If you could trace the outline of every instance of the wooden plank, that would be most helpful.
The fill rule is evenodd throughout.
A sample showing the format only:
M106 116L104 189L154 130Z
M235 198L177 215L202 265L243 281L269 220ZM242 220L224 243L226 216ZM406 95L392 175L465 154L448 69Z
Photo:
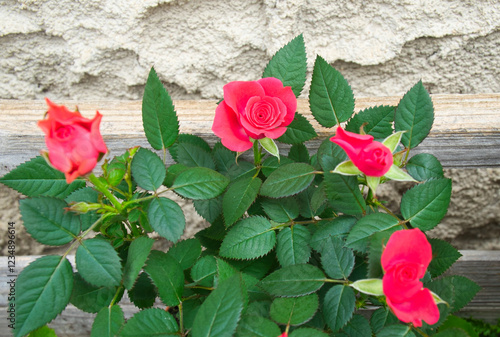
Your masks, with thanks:
M430 136L412 153L425 152L433 153L440 159L444 167L455 168L500 167L500 94L482 94L478 95L432 95L436 117ZM0 100L0 176L19 164L39 154L40 149L45 148L42 131L36 126L36 122L41 119L46 109L45 101L33 101ZM137 145L149 147L143 132L141 116L141 101L58 101L72 109L78 104L79 109L85 117L93 117L96 109L104 115L101 128L104 139L113 155L119 155L129 147ZM217 101L174 101L180 122L181 132L198 134L212 144L219 140L210 132ZM301 99L298 103L298 111L309 119L318 132L319 138L309 141L307 145L313 154L323 140L332 135L333 130L320 127L312 117L307 100ZM356 100L356 111L375 105L396 105L401 97L369 97Z
M482 289L468 305L457 314L463 317L474 317L495 324L500 317L500 251L480 251L464 250L460 252L464 255L454 264L447 273L451 275L462 275L471 279L480 285ZM84 313L70 304L50 325L55 330L59 337L69 336L73 337L88 336L90 331L95 314ZM9 279L7 269L7 257L3 256L0 259L0 311L5 313L7 305L8 283ZM131 317L138 310L125 295L120 304L127 319ZM22 269L40 256L17 256L16 261L16 274L20 273ZM0 328L0 337L10 336L8 329ZM75 266L74 256L67 256L71 263ZM166 307L157 300L155 306L162 308Z

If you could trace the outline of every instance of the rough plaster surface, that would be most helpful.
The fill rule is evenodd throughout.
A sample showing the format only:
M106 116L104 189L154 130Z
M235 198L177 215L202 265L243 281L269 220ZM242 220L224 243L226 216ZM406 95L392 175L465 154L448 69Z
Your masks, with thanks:
M258 79L269 59L279 48L298 34L303 33L308 53L309 81L315 57L318 53L344 74L357 96L401 95L420 79L431 93L481 93L500 92L500 2L496 0L404 0L400 1L384 0L353 1L349 0L183 0L0 0L0 99L40 99L46 96L52 99L140 99L150 67L154 66L173 99L221 98L223 85L229 81ZM453 179L453 195L448 215L431 234L449 240L459 248L500 249L500 169L447 170L446 175ZM8 221L15 221L18 235L17 255L54 252L50 248L43 248L25 234L18 210L19 195L0 185L0 254L6 254L5 233ZM185 236L191 235L206 225L184 201L179 200L186 213L188 228ZM404 185L394 185L379 192L396 208L399 204ZM307 97L307 84L302 96Z

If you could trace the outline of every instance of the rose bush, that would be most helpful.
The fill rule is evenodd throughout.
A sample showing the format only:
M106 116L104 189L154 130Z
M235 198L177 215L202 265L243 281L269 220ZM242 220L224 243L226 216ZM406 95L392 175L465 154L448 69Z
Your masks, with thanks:
M276 139L284 134L287 126L291 123L294 118L297 105L297 100L290 86L284 87L282 82L276 78L269 77L254 81L236 81L228 83L223 87L224 99L217 107L212 130L221 140L223 145L233 151L242 152L251 148L253 144L250 138L255 139L269 138Z
M337 127L335 136L331 137L330 140L341 147L345 151L349 158L358 169L366 175L369 176L380 177L389 171L393 163L393 157L390 149L381 143L374 140L374 137L370 135L361 135L343 130L340 126Z
M102 115L97 111L95 116L92 120L82 117L78 111L72 112L68 110L65 106L60 106L55 104L48 99L45 100L49 108L46 115L48 118L38 122L38 126L44 131L46 144L48 149L48 158L52 166L64 173L68 184L80 176L82 176L92 171L101 156L107 152L107 148L101 136L99 128Z
M403 322L410 323L417 327L422 326L422 320L432 325L436 323L439 319L439 311L431 293L429 289L423 288L423 283L419 280L424 277L427 268L432 258L432 253L431 246L425 235L419 228L414 229L397 231L390 237L384 250L381 259L382 267L385 272L383 279L383 290L387 299L387 303L397 317Z

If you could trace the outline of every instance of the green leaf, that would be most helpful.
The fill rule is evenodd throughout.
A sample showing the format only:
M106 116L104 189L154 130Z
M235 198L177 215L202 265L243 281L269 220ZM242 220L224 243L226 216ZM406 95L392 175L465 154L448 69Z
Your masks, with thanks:
M357 176L346 176L334 173L325 172L324 177L325 190L328 198L334 211L350 215L356 215L364 213L366 208L366 204L358 186Z
M219 284L219 285L207 298L201 306L196 316L191 333L193 337L229 337L233 336L243 308L243 291L240 276L237 274Z
M195 209L198 214L204 218L207 222L212 223L221 215L222 211L222 196L214 198L205 200L193 200L193 204Z
M271 223L265 217L254 216L242 220L235 224L233 228L229 232L223 241L220 250L220 256L239 259L250 259L257 258L266 254L271 250L272 250L276 243L276 235L271 226Z
M355 314L343 329L343 331L347 336L352 337L361 337L372 336L371 328L369 322L366 318L359 314Z
M368 266L367 277L372 278L383 278L384 272L381 263L381 258L385 245L388 241L390 237L397 229L402 229L398 226L386 230L372 234L369 240Z
M149 150L144 148L140 148L133 158L131 165L131 173L136 183L143 189L151 191L156 191L162 184L166 176L166 169L161 159L156 154Z
M314 233L311 239L310 244L312 248L321 253L330 246L330 237L336 237L343 238L347 236L347 235L355 224L357 220L355 217L349 216L341 216L329 221L322 221L319 223L319 227Z
M227 191L224 195L222 205L224 218L226 226L228 227L235 223L241 216L243 216L248 209L255 200L262 184L262 181L257 177L250 177L246 178L243 178L236 181L230 185Z
M181 208L178 204L171 200L163 197L159 197L152 200L148 208L147 215L149 222L154 230L163 237L173 242L177 242L180 238L184 231L185 225L185 218Z
M297 162L309 163L310 162L310 158L309 153L307 148L304 144L300 143L302 144L296 144L292 145L289 152L288 157L294 161Z
M309 247L309 243L311 236L309 231L306 227L299 225L295 225L295 226L283 228L278 234L277 239L277 246L276 253L281 266L285 267L291 265L307 263L309 260L311 253L311 248Z
M278 78L283 82L284 86L290 86L296 97L300 95L305 83L307 70L307 63L305 46L302 34L296 37L283 47L273 56L263 72L263 78L270 77Z
M299 206L295 198L291 197L286 198L272 199L265 199L261 201L261 205L264 211L269 217L272 220L280 223L284 223L291 220L295 219L299 214Z
M276 144L273 139L265 137L267 138L258 139L259 144L270 154L275 157L279 158L280 157L279 150Z
M377 106L373 107L370 107L363 110L353 116L346 125L345 130L359 134L360 134L360 129L363 125L363 130L366 134L371 135L376 139L384 139L392 134L392 123L394 118L395 108L394 106Z
M69 186L66 182L65 175L61 172L49 166L43 157L39 156L21 164L1 178L0 183L1 183L29 197L44 196L49 196L63 199L74 191L85 186L85 181L82 179L76 179Z
M159 150L170 147L174 143L178 136L179 132L179 124L173 103L169 95L163 86L156 73L153 67L151 69L145 87L142 104L142 115L143 125L147 140L154 149Z
M330 236L329 240L323 244L321 254L321 264L326 274L334 279L347 279L353 270L354 264L354 253L351 249L344 247L344 242L340 237Z
M196 200L199 199L211 199L216 197L222 193L229 183L229 179L221 174L211 169L203 167L195 167L184 171L176 178L172 187L177 193L184 197Z
M27 337L57 337L54 330L45 325L31 332Z
M155 302L157 295L155 286L149 277L147 273L142 272L137 279L132 289L128 293L130 299L135 306L141 309L149 308L153 306Z
M44 244L56 246L65 244L75 239L80 231L80 223L78 215L66 211L67 203L62 200L51 197L45 197L41 196L30 199L24 199L20 200L20 210L23 222L27 232L37 241Z
M419 181L423 181L427 180L431 178L444 178L444 173L442 165L436 157L430 154L426 153L421 153L411 157L407 164L406 168L409 174L414 178Z
M345 152L341 147L336 144L332 142L327 137L321 144L319 148L317 153L318 161L323 171L329 171L334 170L337 165L343 161L347 160L347 156Z
M472 337L479 337L478 333L474 330L474 326L472 324L465 320L465 319L450 315L447 319L439 328L439 332L440 332L451 329L461 329L465 332L466 332L465 336Z
M97 203L98 199L99 193L90 187L84 187L73 192L64 199L69 205L73 202L80 202ZM99 214L96 213L96 211L90 211L84 214L79 214L81 225L81 232L86 230L99 219Z
M91 333L91 337L113 337L117 335L123 325L125 321L123 312L121 308L117 305L113 305L112 307L105 307L101 309L95 318L92 328Z
M374 311L370 319L370 323L373 333L377 333L382 330L385 326L398 323L400 322L397 317L393 314L389 308L386 308L382 307Z
M277 296L290 297L303 296L314 292L321 288L325 280L325 276L319 268L309 264L300 264L296 265L292 265L276 270L265 278L259 283L259 286L272 295Z
M64 309L69 302L73 285L73 273L71 265L68 260L60 256L50 255L39 258L23 269L16 281L16 297L15 301L16 315L16 321L14 333L14 337L21 337L51 321Z
M79 273L74 273L74 280L73 289L70 300L71 304L83 311L91 313L97 313L104 307L108 306L111 302L117 290L117 287L108 287L104 286L96 287L87 282L81 277Z
M201 286L208 287L213 287L215 277L217 273L217 263L215 258L211 255L207 255L198 260L195 264L191 270L191 276L194 282Z
M344 327L351 318L355 308L355 296L354 292L350 287L342 285L335 285L326 294L324 298L323 308L323 312L325 320L328 325L333 331L337 331Z
M450 201L452 189L451 183L451 179L441 178L437 179L432 179L416 186L409 190L403 195L401 203L401 212L404 218L409 221L413 226L425 231L432 229L439 223L446 214Z
M294 119L287 127L286 132L282 136L277 139L280 142L288 144L300 144L310 140L318 136L310 122L304 116L297 112L296 113Z
M153 250L151 252L144 270L151 278L158 289L159 296L163 303L169 306L175 306L181 303L182 294L184 289L184 273L179 263L171 257L162 252Z
M380 331L377 335L377 337L415 337L415 334L411 331L411 327L410 327L406 325L397 324L395 325L391 325L387 326Z
M82 240L81 243L77 250L75 259L77 268L81 276L88 282L98 287L103 286L119 286L122 278L122 266L118 254L110 243L100 238Z
M196 146L199 150L203 150L203 151L211 154L212 150L209 144L202 138L196 135L190 134L180 134L175 143L168 149L174 161L178 162L178 147L180 143L184 143L189 144Z
M177 155L177 162L183 164L188 167L205 167L210 169L215 170L215 163L211 153L206 151L199 146L186 142L181 142L176 145Z
M180 263L180 265L183 270L189 269L197 260L201 254L202 248L200 242L194 238L181 241L176 244L168 250L167 255L170 256Z
M270 309L270 315L272 319L278 323L288 325L301 325L312 319L312 318L318 309L319 303L317 294L314 293L309 295L299 297L283 298L275 298Z
M391 215L384 213L372 213L360 219L353 227L346 240L346 246L361 252L365 252L367 247L368 241L372 234L390 229L399 225L399 221Z
M131 290L136 280L148 257L154 242L154 240L145 236L134 239L136 240L132 241L128 250L128 255L124 269L123 284L127 290Z
M313 328L305 327L304 328L300 328L292 331L290 335L288 336L293 337L328 337L329 335L322 331L317 330Z
M335 69L331 66L322 57L318 55L315 61L312 78L309 96L310 108L315 119L323 126L329 128L346 121L350 118L354 111L354 96L351 88L340 72Z
M460 328L454 327L442 331L440 330L441 331L433 336L438 337L471 337L471 335L469 334L464 330Z
M220 143L214 144L213 155L217 171L225 175L228 173L229 169L236 161L236 157L235 153L226 148Z
M441 275L452 266L454 262L458 260L462 255L459 251L452 246L452 245L445 241L437 239L429 239L432 249L432 259L429 265L428 270L433 278Z
M315 175L315 170L313 166L305 163L291 163L279 167L272 173L269 176L262 185L260 193L262 196L266 196L274 198L277 198L289 196L299 193L308 187L314 179Z
M120 337L161 337L178 336L179 327L175 319L171 314L160 308L151 308L140 311L127 321L120 333Z
M465 277L457 275L445 276L425 284L423 285L441 297L445 301L450 305L450 312L455 312L466 306L474 297L480 288L476 283Z
M351 286L351 287L365 294L376 296L383 296L384 294L382 284L382 279L361 279L363 280L358 280L349 285Z
M396 131L408 131L402 135L401 143L407 148L414 148L426 138L432 127L434 119L434 110L432 101L428 93L424 87L421 81L420 81L406 93L400 101L396 110L394 123Z
M236 337L276 337L280 335L281 331L276 323L273 322L266 318L259 316L246 314L248 315L243 316L241 320L238 325Z

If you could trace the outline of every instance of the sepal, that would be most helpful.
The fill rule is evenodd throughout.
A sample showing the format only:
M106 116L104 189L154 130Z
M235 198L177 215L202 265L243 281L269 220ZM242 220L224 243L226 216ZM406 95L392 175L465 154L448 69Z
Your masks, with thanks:
M382 279L363 279L354 282L349 286L365 294L376 296L384 296L382 281Z
M333 173L336 173L344 175L358 175L363 173L355 166L351 160L347 160L347 161L342 162L336 166L334 170L330 171Z
M407 131L399 131L387 137L382 143L384 145L390 149L391 153L395 153L394 152L396 149L401 140L402 135Z
M393 164L389 170L384 176L386 178L397 181L405 181L418 182L406 172L400 168L396 165Z

